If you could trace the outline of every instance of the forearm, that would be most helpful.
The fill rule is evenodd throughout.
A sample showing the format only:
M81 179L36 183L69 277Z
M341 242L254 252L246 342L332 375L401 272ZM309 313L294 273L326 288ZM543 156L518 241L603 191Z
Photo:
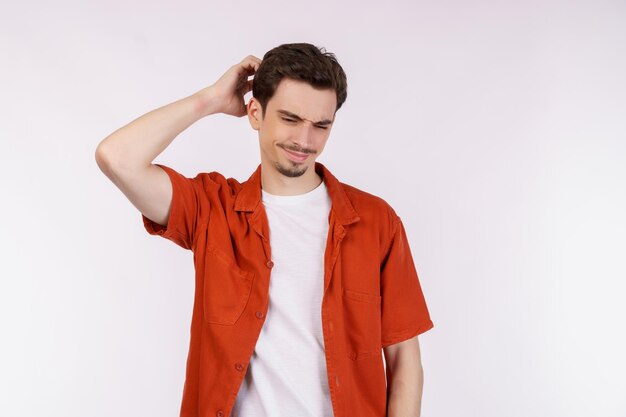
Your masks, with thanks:
M423 389L423 382L424 378L421 364L398 363L392 365L393 369L388 369L387 408L387 417L420 417L421 407L421 401Z
M215 112L213 92L210 86L189 96L151 111L120 128L105 138L97 147L96 154L98 160L127 169L139 169L149 166L156 157L166 149L179 134L201 118Z

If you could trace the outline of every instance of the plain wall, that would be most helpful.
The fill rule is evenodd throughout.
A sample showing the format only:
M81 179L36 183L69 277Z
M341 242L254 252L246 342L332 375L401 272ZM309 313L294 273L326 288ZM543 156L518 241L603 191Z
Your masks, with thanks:
M0 274L0 416L178 416L183 387L194 288L192 253L144 231L139 212L98 168L93 154L98 143L114 130L149 111L193 93L210 84L249 53L259 57L279 43L310 42L334 52L348 75L349 93L320 159L340 180L386 199L403 219L435 328L420 336L425 376L422 416L546 417L626 416L626 353L624 286L626 275L626 4L622 1L318 1L314 2L112 1L3 2L0 9L0 167L2 228ZM257 137L245 118L217 115L203 119L181 134L156 160L188 176L215 170L245 181L260 162Z

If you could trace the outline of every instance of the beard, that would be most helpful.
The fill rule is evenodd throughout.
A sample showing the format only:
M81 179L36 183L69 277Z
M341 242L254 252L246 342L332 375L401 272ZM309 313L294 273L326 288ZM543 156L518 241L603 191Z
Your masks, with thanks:
M289 162L290 166L286 166L277 161L274 164L277 171L283 175L287 177L293 178L302 176L307 170L308 166L303 164L298 164L295 162Z
M287 177L293 178L302 176L307 170L308 166L303 163L299 163L294 161L289 161L285 164L284 164L277 160L274 164L275 167L278 172ZM277 145L280 147L286 149L292 150L298 152L302 152L312 154L317 152L309 150L299 148L289 147L281 145Z

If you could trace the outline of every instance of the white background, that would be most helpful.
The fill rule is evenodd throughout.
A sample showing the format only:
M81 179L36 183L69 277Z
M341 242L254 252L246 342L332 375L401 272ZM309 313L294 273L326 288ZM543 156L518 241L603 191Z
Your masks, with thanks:
M110 133L144 113L188 95L214 82L226 69L250 53L259 57L281 43L308 41L336 53L348 76L349 94L320 160L341 180L387 199L403 219L435 328L420 336L425 374L423 416L527 417L626 416L626 305L624 299L626 273L626 4L622 1L461 1L309 2L266 0L254 2L91 1L3 2L0 9L0 158L2 238L0 256L0 416L178 416L184 379L193 293L192 253L144 231L140 213L98 169L93 154L98 143ZM189 175L216 170L245 181L260 161L257 137L246 120L218 114L202 120L183 133L156 160Z

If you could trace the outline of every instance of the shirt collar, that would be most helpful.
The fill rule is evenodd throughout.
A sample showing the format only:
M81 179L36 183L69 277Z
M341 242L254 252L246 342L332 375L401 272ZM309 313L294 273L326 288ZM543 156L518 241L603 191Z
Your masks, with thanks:
M343 224L349 224L358 221L360 218L342 185L323 164L319 162L315 162L315 170L322 178L327 188L332 204L332 210L334 210L338 221ZM244 182L235 200L234 209L237 211L254 211L261 202L261 170L262 166L260 163L248 180Z

